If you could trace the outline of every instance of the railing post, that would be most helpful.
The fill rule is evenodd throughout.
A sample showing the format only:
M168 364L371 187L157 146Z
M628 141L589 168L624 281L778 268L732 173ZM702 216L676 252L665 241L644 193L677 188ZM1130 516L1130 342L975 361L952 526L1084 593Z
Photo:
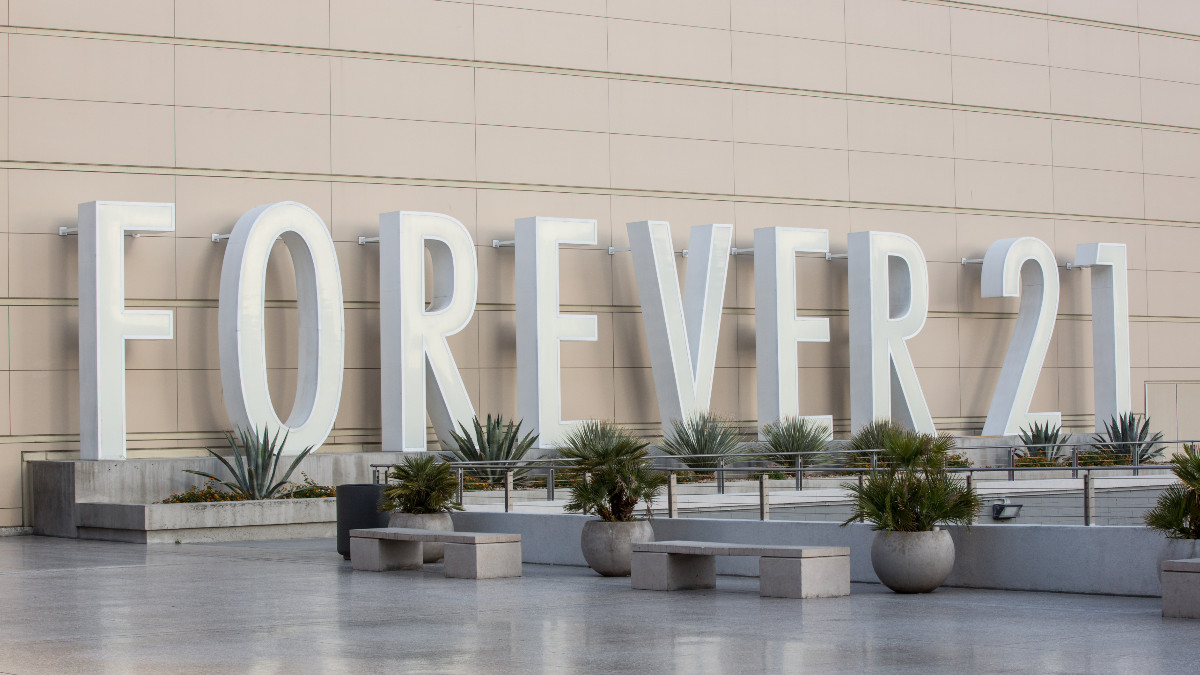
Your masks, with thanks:
M506 470L505 474L504 491L504 511L509 513L512 509L513 470Z
M1072 448L1072 479L1078 479L1078 469L1079 465L1078 460L1078 447Z
M767 479L766 474L760 474L759 479L759 502L760 520L764 521L769 520L769 501Z
M548 471L547 484L547 501L553 501L555 498L555 470L551 467Z
M869 465L872 472L874 472L877 468L878 451L871 451L870 456Z
M1130 451L1131 455L1131 462L1134 467L1133 474L1135 477L1140 475L1139 465L1140 447L1136 446L1132 446Z
M803 474L802 470L803 462L803 458L801 455L797 455L796 460L796 465L795 486L797 491L803 491Z
M668 470L667 497L667 512L668 518L678 518L677 493L676 489L677 481L676 473L672 470Z
M968 472L966 479L966 488L969 493L973 488L973 472Z
M718 494L725 494L725 489L724 480L725 476L724 467L724 459L719 457L717 464L717 488Z
M1084 506L1084 525L1089 526L1093 525L1094 511L1094 483L1090 476L1090 472L1085 472L1083 478Z
M457 501L460 506L463 502L464 480L464 469L460 467L456 469L457 489Z
M1015 481L1015 457L1016 449L1010 446L1008 453L1008 465L1009 469L1008 474L1008 481L1010 482Z

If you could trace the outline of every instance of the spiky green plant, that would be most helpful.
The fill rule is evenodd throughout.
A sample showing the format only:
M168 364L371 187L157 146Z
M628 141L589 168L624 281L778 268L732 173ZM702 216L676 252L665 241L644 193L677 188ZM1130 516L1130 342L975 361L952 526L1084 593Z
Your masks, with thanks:
M791 453L806 453L800 456L802 465L816 463L821 453L825 451L832 435L831 429L828 425L806 418L792 416L783 418L763 427L762 431L769 459L780 466L796 467L797 456Z
M225 435L232 451L233 463L210 448L205 448L226 467L232 477L225 481L209 473L195 470L184 471L215 481L250 500L272 499L284 488L294 470L313 448L309 446L298 453L282 477L276 482L275 476L287 438L286 432L281 440L278 429L272 437L265 427L260 438L256 430L237 428L237 438L227 431Z
M682 419L672 420L672 433L662 441L660 447L665 453L677 457L687 466L694 469L708 469L717 468L720 458L737 454L743 435L729 419L707 412Z
M634 436L618 425L605 421L588 421L577 426L563 441L558 450L561 458L573 460L576 470L586 473L586 478L573 482L570 488L570 499L563 509L569 512L595 514L605 521L633 521L637 503L646 502L649 514L649 502L660 493L667 481L666 475L651 468L646 442Z
M983 503L973 488L968 488L965 481L946 472L946 459L954 447L954 440L946 435L932 435L904 429L892 425L889 429L874 429L879 434L872 442L878 441L882 451L881 462L884 468L872 471L860 485L856 482L847 482L842 485L853 497L852 515L842 525L863 521L871 523L874 529L907 532L928 531L939 525L950 524L970 526Z
M867 423L852 435L843 452L831 453L824 458L823 463L832 466L863 467L869 466L874 451L882 450L890 437L897 433L904 431L904 428L888 419L880 419Z
M1022 427L1019 431L1019 435L1023 448L1017 452L1022 457L1034 460L1039 460L1048 463L1059 463L1064 459L1063 455L1065 439L1062 435L1062 429L1060 425L1047 422L1033 422L1028 429Z
M441 461L435 455L413 456L409 455L391 467L388 477L391 481L384 489L379 508L380 512L396 510L404 513L425 514L462 510L462 506L454 501L457 490L457 477L449 464Z
M451 431L451 435L457 446L450 451L456 460L463 462L486 462L490 463L513 462L522 460L537 438L536 434L529 432L524 437L520 436L521 421L514 422L510 419L506 425L503 416L489 414L482 426L478 417L473 418L473 436L462 423L459 423L461 433ZM500 467L466 467L466 472L483 480L490 486L502 485L507 469ZM522 478L530 471L525 468L514 468L514 481Z
M1122 457L1137 457L1139 463L1150 463L1160 459L1167 446L1160 443L1164 434L1157 432L1150 436L1150 420L1147 416L1139 426L1136 414L1129 412L1114 416L1104 423L1105 431L1093 437L1093 444L1096 450L1103 455Z
M1144 519L1147 526L1163 533L1169 538L1192 539L1200 539L1200 453L1195 445L1186 445L1183 451L1175 454L1172 463L1172 471L1181 482L1169 486L1159 495L1156 505L1147 512Z

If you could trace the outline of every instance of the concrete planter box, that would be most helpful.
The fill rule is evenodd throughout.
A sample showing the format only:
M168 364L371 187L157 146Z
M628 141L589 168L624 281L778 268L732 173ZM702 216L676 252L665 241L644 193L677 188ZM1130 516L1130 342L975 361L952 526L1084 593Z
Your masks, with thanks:
M331 498L178 504L134 504L81 502L76 504L76 525L79 538L137 543L192 543L245 540L332 537L336 536L336 500Z

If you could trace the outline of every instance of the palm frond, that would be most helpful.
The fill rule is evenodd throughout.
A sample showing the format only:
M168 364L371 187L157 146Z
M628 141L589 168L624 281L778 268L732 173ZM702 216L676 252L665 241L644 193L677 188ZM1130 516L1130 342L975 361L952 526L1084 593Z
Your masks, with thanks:
M405 513L424 514L462 510L462 506L454 501L458 488L457 476L448 463L442 462L434 455L414 456L409 455L391 467L388 477L392 481L384 488L379 510L384 511L398 510Z

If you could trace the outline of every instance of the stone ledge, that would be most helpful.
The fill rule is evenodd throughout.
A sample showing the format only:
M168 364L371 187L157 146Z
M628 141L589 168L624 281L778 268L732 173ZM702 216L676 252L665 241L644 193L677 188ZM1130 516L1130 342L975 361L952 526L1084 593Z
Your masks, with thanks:
M177 504L132 504L79 502L76 508L76 524L80 538L139 543L190 543L260 539L284 539L334 536L336 528L336 502L334 498L299 499Z

